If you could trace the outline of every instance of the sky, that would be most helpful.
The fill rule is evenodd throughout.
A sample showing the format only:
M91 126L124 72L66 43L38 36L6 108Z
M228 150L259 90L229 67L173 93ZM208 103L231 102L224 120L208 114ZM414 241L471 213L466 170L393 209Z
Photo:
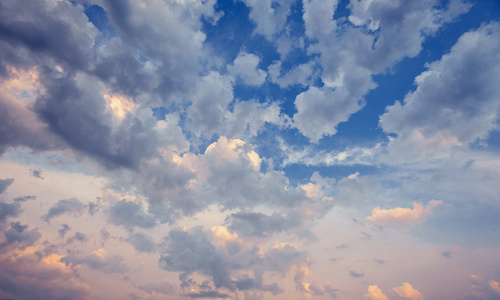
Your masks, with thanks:
M0 0L0 299L231 299L464 300L500 300L500 1L494 0L177 0Z

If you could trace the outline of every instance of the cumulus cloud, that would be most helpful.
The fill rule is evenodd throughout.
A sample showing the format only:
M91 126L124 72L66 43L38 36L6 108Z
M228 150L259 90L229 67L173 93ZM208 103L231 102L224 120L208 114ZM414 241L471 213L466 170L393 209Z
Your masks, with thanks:
M436 7L435 1L430 0L412 4L400 2L395 4L384 1L358 1L350 6L351 13L349 20L355 26L351 27L333 18L338 4L336 0L324 1L313 0L304 2L304 21L308 37L317 41L307 48L308 53L318 53L323 71L320 76L325 86L321 88L313 87L296 98L295 103L298 112L294 115L295 125L301 133L313 142L318 142L321 137L335 134L337 125L348 120L350 116L364 107L363 96L376 87L372 79L373 75L383 73L394 64L405 57L414 57L420 52L426 36L433 34L445 23L457 16L468 11L470 6L458 1L450 2L450 6L444 9Z
M250 53L240 52L233 62L233 64L228 66L228 71L234 76L242 80L243 83L247 85L253 85L257 86L261 85L265 82L267 75L265 71L258 68L258 65L260 61L259 57L255 55Z
M485 139L491 131L497 128L498 115L500 108L497 95L500 91L495 79L495 75L499 67L498 53L500 48L500 26L497 22L481 26L478 30L468 32L462 35L452 49L439 60L428 65L428 70L419 75L415 80L417 87L415 91L408 94L402 103L398 102L388 107L386 113L380 117L380 126L387 132L395 133L399 136L394 143L404 143L413 145L405 148L411 151L411 147L415 147L420 152L459 146L473 142L477 139ZM471 126L462 126L466 123Z
M368 288L368 293L367 293L363 295L363 299L368 300L389 300L389 299L382 291L377 285L370 285Z
M424 298L422 294L417 290L412 287L412 285L407 282L404 282L402 286L394 287L392 290L399 296L405 299L419 300L423 300Z
M425 209L422 205L417 203L413 203L413 209L409 208L403 208L399 207L385 210L378 207L374 208L371 216L366 217L366 220L372 222L377 223L388 224L407 225L420 222L428 215L432 213L432 209L436 206L442 203L442 201L433 200L429 203Z
M76 217L80 216L84 213L85 205L75 198L66 199L60 200L53 206L49 210L46 214L41 217L47 222L51 222L49 221L54 218L62 215L68 213L73 215Z

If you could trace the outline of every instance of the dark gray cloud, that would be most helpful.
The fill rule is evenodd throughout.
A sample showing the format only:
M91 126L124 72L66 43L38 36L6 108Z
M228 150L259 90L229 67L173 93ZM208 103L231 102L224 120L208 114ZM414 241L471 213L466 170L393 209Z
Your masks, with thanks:
M80 232L76 232L73 237L68 238L66 244L69 244L75 242L73 241L77 241L84 242L88 240L88 239L86 235ZM65 229L64 227L63 229Z
M4 231L3 234L5 238L4 242L0 244L0 251L3 252L7 251L12 248L24 250L27 247L32 246L36 241L40 239L41 234L37 228L28 230L28 225L23 225L19 222L10 222L10 228Z
M364 273L359 273L355 271L351 270L349 273L350 276L355 278L359 278L364 277Z
M230 277L230 273L222 256L218 254L215 247L207 238L204 232L199 228L194 228L191 233L180 230L171 230L165 240L166 244L166 248L160 258L159 262L160 268L169 271L175 271L190 274L194 272L198 272L207 276L211 277L216 288L223 287L233 291L235 287Z
M69 225L65 224L62 224L61 226L62 228L58 230L59 236L63 238L64 238L64 237L69 230L71 229Z
M13 178L10 178L6 179L0 179L0 194L4 192L15 180Z
M0 202L0 230L9 217L16 217L20 215L21 211L22 211L19 202L12 203L6 203Z
M32 195L25 195L27 196L22 196L14 198L14 201L17 202L23 202L31 200L35 200L36 198L36 196Z
M60 200L52 207L49 210L49 211L41 218L48 222L52 219L56 217L67 213L71 213L75 216L79 216L83 214L85 207L85 205L75 198L66 199Z
M301 224L300 220L295 220L283 216L275 213L270 216L261 213L249 212L248 213L242 212L231 214L232 215L225 220L230 222L228 229L235 231L240 235L249 237L253 236L262 237L270 236L273 234L289 230Z
M83 69L89 66L89 51L94 43L94 39L98 32L93 26L89 26L88 20L82 11L82 6L76 5L63 1L58 2L42 1L19 2L2 2L0 12L0 38L8 44L4 46L9 50L2 60L3 63L18 64L29 59L51 60L55 58L57 62L73 68ZM29 58L23 57L21 50L26 50L30 52ZM12 52L17 49L17 53Z
M137 233L133 235L127 240L135 249L135 250L139 252L150 253L154 251L156 247L156 245L150 236L143 234Z
M44 177L42 177L42 170L34 169L30 169L30 175L35 178L42 179L44 179Z
M125 227L132 227L151 228L155 226L156 222L155 218L151 215L146 214L142 209L141 206L133 202L127 202L124 198L111 207L109 211L109 220L112 224L117 225L121 225Z

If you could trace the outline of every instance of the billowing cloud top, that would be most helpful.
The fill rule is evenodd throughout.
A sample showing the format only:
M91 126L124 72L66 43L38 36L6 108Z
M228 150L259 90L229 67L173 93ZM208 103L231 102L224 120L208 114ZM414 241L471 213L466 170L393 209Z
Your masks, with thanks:
M420 1L356 0L139 0L0 0L0 298L11 299L482 299L499 299L500 165L500 3L495 0L424 0Z

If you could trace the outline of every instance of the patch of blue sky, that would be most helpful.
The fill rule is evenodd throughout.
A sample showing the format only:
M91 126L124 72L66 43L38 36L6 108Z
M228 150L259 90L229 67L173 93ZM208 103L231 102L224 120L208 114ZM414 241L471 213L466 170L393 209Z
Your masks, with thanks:
M111 23L109 19L106 11L101 7L95 4L91 5L86 4L84 12L87 17L92 24L98 29L100 34L96 38L96 45L99 45L101 42L106 41L114 37L119 36L119 32Z

